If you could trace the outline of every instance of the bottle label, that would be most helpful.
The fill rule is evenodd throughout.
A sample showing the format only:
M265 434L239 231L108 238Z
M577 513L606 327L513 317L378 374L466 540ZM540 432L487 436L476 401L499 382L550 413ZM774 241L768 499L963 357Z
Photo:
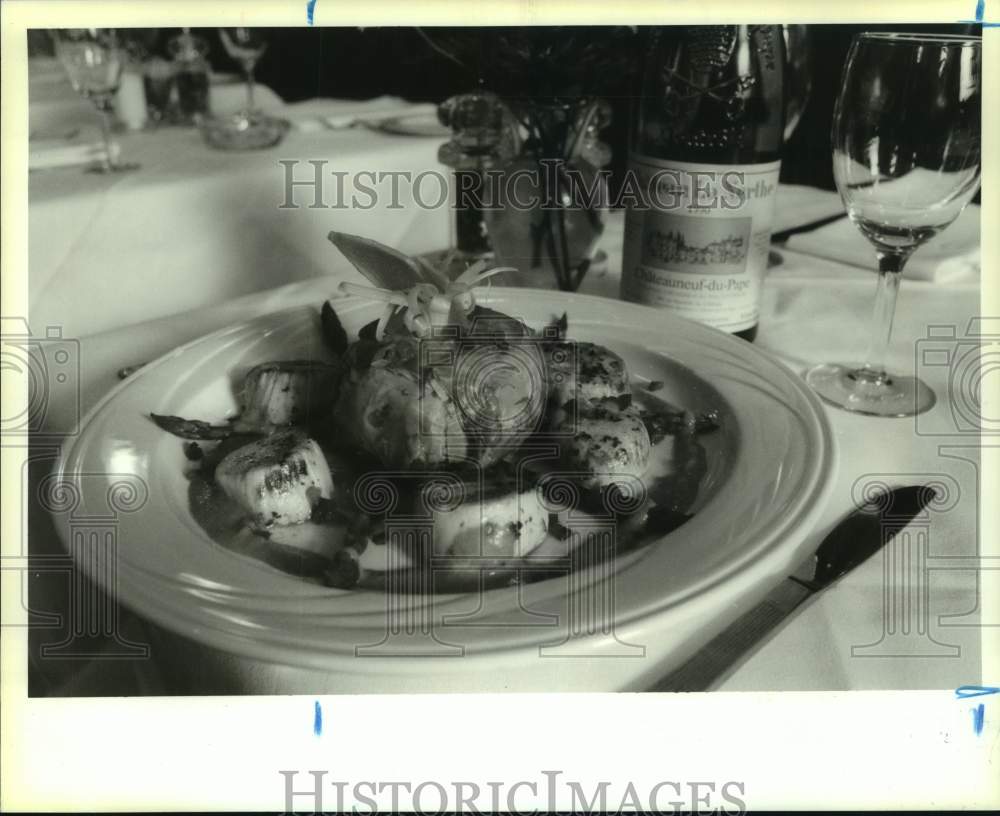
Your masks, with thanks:
M685 317L731 332L747 329L758 323L761 284L767 263L781 161L743 165L714 165L669 161L633 154L630 161L631 173L641 191L638 205L630 207L626 216L621 291L622 299L668 308Z

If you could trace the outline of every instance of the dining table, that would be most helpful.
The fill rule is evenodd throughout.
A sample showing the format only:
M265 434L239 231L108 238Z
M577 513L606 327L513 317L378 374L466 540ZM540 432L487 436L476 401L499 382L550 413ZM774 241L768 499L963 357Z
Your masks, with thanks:
M287 181L309 179L318 165L327 184L368 171L449 172L437 159L447 133L392 133L376 125L386 115L427 114L427 106L398 100L319 100L290 104L263 90L263 106L292 123L282 143L264 151L216 151L207 146L196 128L168 125L117 134L123 156L142 165L134 172L102 175L83 172L81 165L39 162L28 177L28 324L31 334L72 353L75 388L52 391L36 433L31 436L23 479L28 503L24 603L33 621L29 636L30 694L58 696L281 692L280 675L252 665L213 681L209 655L201 666L178 666L167 640L136 610L114 608L120 635L113 644L88 643L88 652L65 647L72 594L63 573L38 567L66 553L53 517L37 504L37 484L51 470L63 442L79 433L81 418L120 382L119 374L220 328L294 306L319 304L336 294L340 282L365 280L326 238L331 230L368 236L411 256L444 248L453 241L453 213L446 207L423 207L408 194L370 206L312 206L314 187ZM900 290L887 368L920 376L937 394L936 406L918 417L880 419L826 407L839 459L829 501L810 535L817 543L875 487L931 483L939 497L884 549L807 604L718 687L726 691L786 691L953 688L980 681L983 626L980 598L980 444L970 367L983 344L996 341L997 328L980 317L979 208L970 206L937 245L918 250ZM757 348L799 374L817 363L863 358L872 317L875 289L872 254L846 218L774 243L763 289ZM64 91L44 64L32 104L45 139L93 126L93 113ZM783 184L778 193L775 234L843 212L836 192ZM581 293L618 299L625 214L610 210L600 244L603 259L582 279ZM122 644L155 644L152 650L124 648ZM219 106L226 95L221 85L212 91ZM555 282L538 277L537 286L552 289Z

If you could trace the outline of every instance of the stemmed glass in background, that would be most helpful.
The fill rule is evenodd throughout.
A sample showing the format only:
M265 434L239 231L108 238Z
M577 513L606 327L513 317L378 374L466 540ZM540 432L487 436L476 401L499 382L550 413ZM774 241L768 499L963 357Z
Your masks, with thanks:
M254 86L254 78L253 74L256 64L263 55L267 48L267 44L260 29L248 28L220 28L219 31L222 42L229 56L240 63L244 70L247 87L247 96L246 111L253 111L255 107L253 98Z
M910 416L927 410L935 404L935 393L918 378L890 375L884 368L902 270L913 251L953 222L978 189L980 180L981 38L964 36L867 33L856 36L849 52L841 91L834 110L833 143L835 181L850 218L874 246L878 273L871 338L865 362L859 367L825 363L810 370L805 379L825 401L850 411L879 416Z
M249 28L219 28L222 43L229 56L241 64L246 78L246 105L244 109L227 117L207 120L204 130L205 137L210 145L223 149L254 149L272 146L280 141L288 127L288 123L283 120L269 116L257 110L254 101L254 70L257 63L268 47L263 35L263 29Z
M121 162L118 157L119 147L112 141L111 129L114 97L119 87L124 57L113 29L59 29L52 32L57 55L64 68L75 91L82 96L91 100L100 114L105 153L105 158L97 165L86 168L91 172L120 172L138 169L138 164Z

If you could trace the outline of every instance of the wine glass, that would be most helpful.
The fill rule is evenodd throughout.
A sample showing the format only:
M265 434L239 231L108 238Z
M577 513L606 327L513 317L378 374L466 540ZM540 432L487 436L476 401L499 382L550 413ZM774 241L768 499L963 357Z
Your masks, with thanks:
M80 95L91 100L100 114L105 152L105 157L98 165L87 168L91 172L122 172L137 169L140 165L133 163L124 163L119 160L119 147L112 141L111 129L114 97L118 89L125 55L119 46L115 31L110 29L61 29L53 31L56 53L66 72L73 88Z
M246 79L247 93L246 112L255 110L253 95L254 89L254 69L256 64L267 49L267 44L260 29L250 28L220 28L219 32L224 47L229 56L240 63L243 68Z
M223 45L229 56L241 64L246 78L246 104L244 109L227 117L211 119L207 121L203 130L206 139L210 145L223 149L253 149L273 146L279 142L288 128L288 123L284 120L269 116L257 110L254 100L254 68L268 47L261 28L220 28L219 32Z
M806 373L807 381L827 403L855 412L879 416L909 416L927 411L936 403L933 391L917 378L888 374L883 365L890 338L901 272L913 251L952 223L978 190L981 172L981 38L971 36L865 33L856 36L849 52L841 91L835 107L832 139L834 177L849 216L874 247L878 273L871 339L863 366L823 364Z

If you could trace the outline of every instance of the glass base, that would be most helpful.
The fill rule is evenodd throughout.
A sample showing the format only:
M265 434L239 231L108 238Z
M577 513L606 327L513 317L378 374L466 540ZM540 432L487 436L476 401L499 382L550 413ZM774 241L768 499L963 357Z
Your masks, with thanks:
M282 140L290 125L286 120L269 116L258 111L242 111L228 116L207 118L202 124L202 133L206 143L215 148L223 150L246 150L267 148L276 145Z
M805 376L806 381L824 401L834 406L853 412L867 415L885 417L903 417L916 415L927 411L936 404L936 396L930 387L917 378L880 373L870 369L833 364L823 364L810 369Z
M85 168L85 172L100 174L108 174L128 172L140 169L140 164L132 162L120 162L113 164L106 162L101 162L89 166Z

